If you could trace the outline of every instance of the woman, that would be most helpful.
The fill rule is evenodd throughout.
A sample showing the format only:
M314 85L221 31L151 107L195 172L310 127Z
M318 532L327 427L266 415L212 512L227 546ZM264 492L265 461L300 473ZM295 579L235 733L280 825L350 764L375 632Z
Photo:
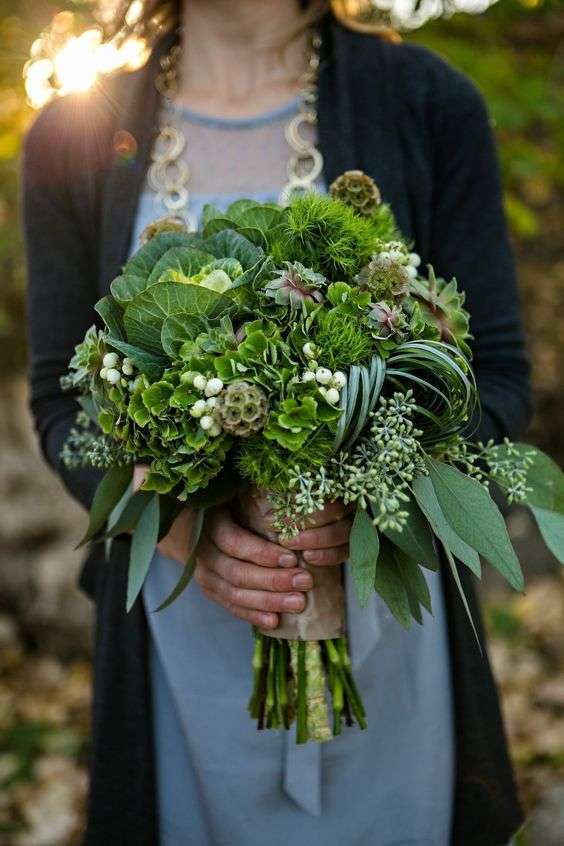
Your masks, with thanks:
M76 344L92 321L92 307L135 247L142 228L168 208L195 219L208 199L222 206L241 195L275 199L285 186L290 153L283 130L301 108L304 77L316 92L317 122L303 133L314 147L302 162L321 191L345 169L360 168L374 177L415 249L444 276L457 275L473 317L475 365L483 408L479 436L499 438L523 428L528 410L527 372L513 266L504 219L495 149L483 101L469 81L427 50L341 26L342 4L280 0L186 0L177 9L168 34L156 40L149 63L138 72L103 81L97 93L53 102L37 120L26 142L24 196L29 275L32 406L45 454L75 497L88 506L97 480L93 472L66 472L58 457L76 411L74 400L61 394L58 381ZM143 600L124 615L127 539L116 541L109 564L96 549L85 566L82 584L96 599L97 621L89 843L181 844L331 843L426 846L495 846L506 842L522 822L487 657L481 657L448 574L430 581L436 616L416 632L401 632L376 601L365 615L348 603L353 659L371 719L367 733L348 732L326 746L296 747L279 733L257 733L244 714L251 623L275 629L282 609L300 613L311 581L294 556L300 549L313 566L336 566L346 560L349 520L338 503L316 516L317 525L289 545L270 541L259 503L240 496L210 519L198 557L196 583L161 616L149 613L178 576L178 561L185 560L189 511L180 517L154 559ZM153 2L138 26L151 30L151 15L165 4ZM169 164L169 183L156 163L155 149ZM322 44L311 48L310 25L315 24ZM320 153L324 168L310 173Z

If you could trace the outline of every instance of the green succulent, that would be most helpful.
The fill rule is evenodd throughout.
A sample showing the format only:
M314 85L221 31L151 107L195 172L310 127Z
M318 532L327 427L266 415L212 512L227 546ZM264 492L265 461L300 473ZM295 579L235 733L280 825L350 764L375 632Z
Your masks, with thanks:
M468 358L472 355L466 340L469 336L469 313L464 309L465 293L458 290L457 283L454 279L447 283L444 279L436 278L432 268L429 268L429 281L419 279L413 282L411 288L411 296L418 304L422 320L436 329L439 339L448 343L455 344Z
M322 303L324 298L322 291L327 281L324 276L305 267L299 262L284 262L284 268L275 271L275 277L265 285L264 291L267 297L273 298L277 305L288 305L299 308L309 302L313 304Z

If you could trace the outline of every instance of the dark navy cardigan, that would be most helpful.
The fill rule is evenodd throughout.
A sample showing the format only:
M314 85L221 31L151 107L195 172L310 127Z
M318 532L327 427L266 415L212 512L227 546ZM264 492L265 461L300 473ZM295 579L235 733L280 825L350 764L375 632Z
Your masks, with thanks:
M374 37L352 33L326 19L319 96L319 139L328 183L346 169L361 168L375 178L385 199L391 203L403 233L414 240L415 248L444 277L456 276L466 292L473 323L475 366L483 410L479 436L500 438L523 429L528 415L528 367L520 321L514 267L506 229L495 147L483 99L469 80L428 50L409 44L391 44ZM31 404L44 454L74 497L88 507L98 477L91 471L68 472L60 465L59 452L77 410L73 399L62 394L58 383L76 344L93 321L93 306L127 258L138 196L145 177L158 104L154 82L160 56L170 47L170 38L164 38L142 70L107 80L93 93L59 99L43 110L28 133L24 153L23 205L29 280L29 335L31 350ZM146 621L140 601L129 615L124 614L127 541L117 539L110 563L96 549L86 562L81 583L95 599L97 611L90 804L87 842L91 844L157 844L157 832ZM480 656L450 576L442 576L447 607L456 717L457 769L452 843L456 846L497 846L506 842L522 822L488 658ZM475 613L472 584L464 575Z

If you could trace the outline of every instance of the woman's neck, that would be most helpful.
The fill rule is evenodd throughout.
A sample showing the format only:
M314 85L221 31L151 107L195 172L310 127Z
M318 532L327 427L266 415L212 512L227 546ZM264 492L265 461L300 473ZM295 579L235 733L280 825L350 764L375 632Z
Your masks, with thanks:
M182 54L179 66L179 102L201 112L231 116L243 116L275 108L299 91L299 79L306 66L307 34L301 34L285 46L280 40L299 23L300 10L298 0L186 0L183 11Z

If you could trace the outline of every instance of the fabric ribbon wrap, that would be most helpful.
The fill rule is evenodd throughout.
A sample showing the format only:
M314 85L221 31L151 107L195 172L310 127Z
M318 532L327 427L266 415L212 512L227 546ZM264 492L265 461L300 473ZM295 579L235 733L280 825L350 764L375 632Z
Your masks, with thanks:
M306 607L301 613L281 613L279 626L274 630L256 629L255 655L253 660L254 676L253 692L249 705L251 716L257 720L259 728L289 728L294 719L297 724L297 743L326 741L340 733L343 717L348 725L353 725L353 717L362 729L366 726L364 709L353 678L345 633L346 629L345 596L341 566L310 566L299 553L298 565L312 575L313 586L306 594ZM263 521L272 509L266 493L255 490L252 495L261 518L261 533L273 542L279 542L278 534L272 530L265 530ZM332 726L327 699L329 693L332 706Z

